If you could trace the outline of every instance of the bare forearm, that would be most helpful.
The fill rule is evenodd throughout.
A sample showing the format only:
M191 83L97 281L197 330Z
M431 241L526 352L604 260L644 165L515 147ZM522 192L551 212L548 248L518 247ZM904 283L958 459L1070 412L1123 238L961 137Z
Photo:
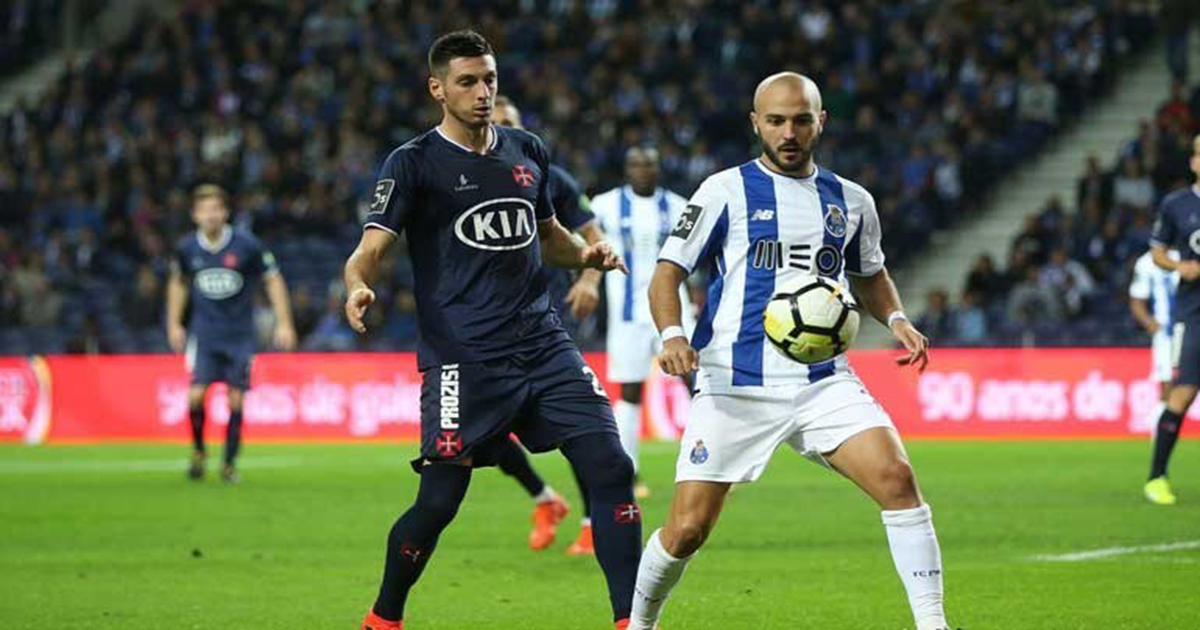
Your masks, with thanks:
M1131 313L1136 321L1147 331L1152 331L1157 329L1157 323L1153 318L1148 310L1146 301L1139 299L1130 299L1130 306Z
M356 290L364 288L369 289L375 282L380 264L378 258L370 252L358 247L349 257L344 268L344 281L347 294L352 293Z
M583 267L583 251L587 245L583 238L569 232L554 220L552 225L544 227L540 233L543 260L548 264L556 267L577 269Z
M281 274L275 273L267 280L266 287L269 299L278 325L288 327L293 327L293 320L286 282Z
M658 330L662 331L671 326L682 326L682 305L679 288L686 276L686 271L671 263L659 262L653 275L648 293L652 317Z
M167 323L170 325L182 325L184 306L187 300L188 290L181 278L177 277L173 277L168 281L167 296Z
M582 236L587 244L591 245L604 240L605 235L596 221L590 221L578 230L578 234ZM579 277L578 281L587 283L594 287L598 287L603 275L600 271L595 269L585 268L580 271Z
M852 277L851 281L857 295L864 309L877 321L886 326L888 317L892 312L904 310L896 287L885 267L871 277Z

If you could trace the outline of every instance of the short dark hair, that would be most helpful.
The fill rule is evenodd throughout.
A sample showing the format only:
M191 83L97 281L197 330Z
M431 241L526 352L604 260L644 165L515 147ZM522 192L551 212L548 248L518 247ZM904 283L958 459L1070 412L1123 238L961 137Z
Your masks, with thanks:
M227 191L219 185L211 183L205 183L197 186L193 191L192 196L192 203L194 204L207 199L214 198L220 200L227 208L229 204L229 195Z
M444 75L452 58L467 57L477 57L494 54L491 46L483 36L472 30L459 30L440 36L432 45L428 54L428 65L430 73L436 76Z

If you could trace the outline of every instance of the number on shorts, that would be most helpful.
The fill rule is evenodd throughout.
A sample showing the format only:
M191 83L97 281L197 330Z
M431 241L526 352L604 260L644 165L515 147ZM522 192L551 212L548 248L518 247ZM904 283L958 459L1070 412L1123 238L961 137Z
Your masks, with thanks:
M586 365L581 367L581 371L590 378L593 389L598 396L607 397L607 395L593 369L589 366Z

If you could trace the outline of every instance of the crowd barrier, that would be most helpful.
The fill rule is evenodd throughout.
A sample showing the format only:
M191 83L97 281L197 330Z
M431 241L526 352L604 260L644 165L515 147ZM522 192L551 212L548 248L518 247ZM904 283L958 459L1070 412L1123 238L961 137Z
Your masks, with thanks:
M1040 438L1127 438L1149 434L1160 386L1149 379L1149 349L936 349L924 374L895 365L896 351L876 350L851 351L851 364L905 437L993 439ZM186 439L188 378L182 356L173 355L0 357L0 441L55 443L118 441L174 441ZM253 441L413 440L418 435L420 378L414 354L266 354L256 357L245 405L246 435ZM643 433L653 439L676 439L686 422L689 396L681 382L654 372L645 394ZM210 416L218 426L227 420L224 388L213 387L207 401ZM611 397L618 389L606 380L606 354L590 353L586 356ZM1185 433L1200 434L1195 422L1185 423Z

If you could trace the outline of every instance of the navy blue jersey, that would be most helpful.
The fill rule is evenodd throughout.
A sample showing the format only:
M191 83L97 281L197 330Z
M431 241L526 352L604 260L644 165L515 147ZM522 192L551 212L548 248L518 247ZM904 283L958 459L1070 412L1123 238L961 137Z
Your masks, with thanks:
M1151 238L1151 244L1161 246L1178 251L1181 260L1200 260L1200 194L1194 186L1169 193L1161 202ZM1187 281L1181 279L1177 291L1173 315L1175 321L1194 321L1200 318L1200 281Z
M564 169L551 163L550 172L549 189L558 220L567 230L576 231L596 218L590 209L590 202L575 179ZM548 287L553 305L564 320L570 317L569 310L565 304L565 298L573 283L573 273L569 269L547 267Z
M420 368L459 362L477 362L534 348L547 342L547 336L566 336L549 300L538 239L538 222L553 218L555 211L549 192L549 164L547 150L539 138L522 130L492 126L493 145L482 156L445 137L435 128L393 151L382 165L363 227L383 229L396 234L406 233L412 261L419 330L418 361Z
M200 343L206 345L245 345L254 341L253 304L254 294L263 275L277 272L276 262L272 254L250 233L227 226L218 241L210 246L198 232L189 233L177 243L174 253L174 267L187 279L189 286L190 334Z

